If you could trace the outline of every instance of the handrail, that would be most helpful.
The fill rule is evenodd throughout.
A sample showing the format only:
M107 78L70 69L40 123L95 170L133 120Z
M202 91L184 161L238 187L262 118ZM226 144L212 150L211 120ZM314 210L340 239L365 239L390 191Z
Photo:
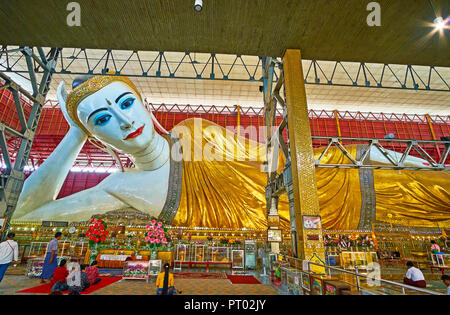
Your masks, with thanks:
M405 295L405 289L407 289L415 291L432 295L444 295L438 292L420 288L415 287L379 278L378 281L401 288L403 294ZM309 261L307 261L308 265L315 265L321 267L326 268L353 275L356 277L362 277L368 279L374 279L371 277L369 277L363 274L359 274L351 271L321 264ZM299 265L302 266L303 260L292 256L282 255L285 258L298 261L302 264ZM360 287L358 286L358 291L360 291Z

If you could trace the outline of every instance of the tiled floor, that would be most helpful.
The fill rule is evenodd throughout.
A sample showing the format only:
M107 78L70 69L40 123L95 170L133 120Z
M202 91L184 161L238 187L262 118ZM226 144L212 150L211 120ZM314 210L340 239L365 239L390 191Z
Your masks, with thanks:
M229 270L219 269L210 271L212 278L206 279L194 276L196 272L204 272L204 269L196 269L192 268L191 272L192 277L175 277L175 285L178 290L182 291L182 295L265 295L290 294L286 286L276 286L272 284L267 276L261 276L260 271L249 271L248 273L254 275L262 284L233 284L224 276L224 272L230 272ZM94 295L151 295L155 294L155 279L153 278L147 283L141 280L121 280L97 291L92 293ZM16 292L24 289L39 285L39 279L30 279L23 276L23 270L11 268L0 285L0 295L5 295L16 294ZM427 289L445 293L445 287L440 278L440 274L431 275L428 270L423 270L427 281ZM391 270L382 270L382 278L396 282L402 282L404 271L402 268L392 268ZM351 277L345 275L347 282L353 282ZM116 270L115 274L120 274L120 270ZM364 279L360 285L365 286ZM182 270L183 274L188 270Z
M175 287L182 292L183 295L271 295L278 294L276 290L270 286L259 284L233 284L227 279L175 279ZM122 280L93 293L93 295L98 294L105 295L116 294L139 295L155 295L155 284L151 280L148 284L144 281L134 280Z
M226 278L218 274L216 279L203 279L175 277L175 286L177 290L182 291L182 295L276 295L280 293L266 280L266 284L233 284ZM155 278L151 278L147 284L145 280L121 280L92 293L92 295L155 295ZM29 279L22 275L15 275L7 274L0 285L0 295L7 295L16 294L16 292L24 289L39 285L39 279ZM261 282L265 279L259 279Z

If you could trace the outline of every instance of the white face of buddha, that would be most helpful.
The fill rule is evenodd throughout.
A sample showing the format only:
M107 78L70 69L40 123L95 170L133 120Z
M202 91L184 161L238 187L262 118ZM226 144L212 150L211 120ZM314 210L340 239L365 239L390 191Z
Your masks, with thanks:
M132 89L122 82L113 82L85 99L79 105L77 111L78 116L81 122L89 132L103 143L108 144L120 152L131 154L136 153L148 148L153 138L154 134L153 122L150 114Z

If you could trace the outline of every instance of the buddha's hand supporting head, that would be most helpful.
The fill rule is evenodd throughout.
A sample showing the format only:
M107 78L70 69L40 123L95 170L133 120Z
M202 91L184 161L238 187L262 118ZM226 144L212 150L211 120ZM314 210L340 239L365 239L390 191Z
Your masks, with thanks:
M142 151L149 147L155 135L155 133L151 115L144 105L140 95L133 84L129 79L122 77L105 76L101 77L97 76L90 79L76 87L69 95L65 104L66 114L71 119L73 123L83 130L89 136L94 137L106 145L126 154L134 154Z

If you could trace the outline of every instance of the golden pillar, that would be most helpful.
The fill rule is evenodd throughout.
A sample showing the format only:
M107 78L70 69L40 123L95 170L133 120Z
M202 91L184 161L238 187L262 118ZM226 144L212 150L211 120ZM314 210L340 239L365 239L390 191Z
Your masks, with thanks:
M283 66L285 85L285 93L288 117L288 125L291 159L291 165L297 236L297 246L298 256L304 259L316 262L320 261L325 262L325 254L322 235L322 227L320 219L320 212L315 174L315 161L313 151L307 104L306 95L300 50L287 49L283 57ZM308 228L305 227L306 220Z

